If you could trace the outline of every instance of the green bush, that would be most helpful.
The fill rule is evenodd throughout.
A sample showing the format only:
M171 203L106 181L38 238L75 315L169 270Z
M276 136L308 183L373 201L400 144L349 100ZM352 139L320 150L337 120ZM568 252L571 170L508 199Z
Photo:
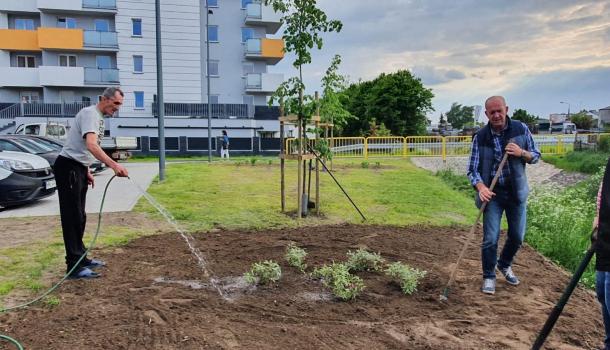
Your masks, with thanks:
M360 248L355 252L348 251L347 255L349 260L345 263L350 272L367 271L377 271L381 270L385 261L379 254L369 252L364 249Z
M364 161L361 163L361 167L365 169L369 168L369 163L368 161Z
M561 169L580 172L588 174L593 174L606 165L609 155L608 153L588 151L573 151L567 153L564 155L543 155L543 160L552 164Z
M257 159L255 158L250 158L250 163L252 166L256 166L255 165L257 161Z
M601 152L610 153L610 135L601 135L598 142L598 150Z
M389 265L385 271L387 275L394 279L396 279L402 290L405 295L411 295L415 291L416 291L419 280L423 278L428 273L425 271L416 269L400 262L396 262Z
M307 256L307 252L303 249L297 246L292 242L287 248L286 252L285 257L287 261L290 266L298 268L302 273L306 269L307 265L304 262L305 257Z
M275 262L269 260L267 261L254 263L252 266L250 271L245 273L244 276L247 282L251 284L259 284L263 285L267 284L271 282L275 282L279 280L281 276L281 269L279 265Z
M573 272L578 266L590 243L591 224L596 211L596 196L604 169L600 169L596 174L579 184L561 191L553 190L534 190L528 202L527 215L527 233L525 237L526 242L539 252L558 264ZM595 282L594 269L595 263L591 263L583 276L582 282L589 287L593 287Z
M344 301L354 299L365 287L361 278L350 273L348 268L345 264L339 263L332 263L332 265L324 265L323 267L315 269L311 276L314 278L320 278L325 286L331 289L333 295Z

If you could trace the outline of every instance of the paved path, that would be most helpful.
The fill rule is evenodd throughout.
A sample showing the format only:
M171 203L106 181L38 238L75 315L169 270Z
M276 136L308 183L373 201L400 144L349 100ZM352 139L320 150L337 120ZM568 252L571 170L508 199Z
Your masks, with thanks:
M113 212L130 211L135 205L140 198L141 194L129 179L123 178L115 178L109 187L104 207L104 212ZM19 207L6 209L0 212L0 218L40 216L59 215L59 203L57 194L39 201ZM131 180L137 183L142 189L146 190L154 178L158 173L158 163L150 162L152 163L126 163L122 164L128 169ZM87 196L86 213L98 213L105 185L114 173L111 169L107 169L95 176L95 188L89 188Z
M536 164L526 166L526 170L530 187L537 187L541 185L545 185L565 187L574 184L587 178L587 174L568 172L557 168L551 164L541 161ZM418 167L435 172L445 168L450 168L455 174L466 174L468 163L468 157L448 157L445 165L440 157L412 157L411 161Z

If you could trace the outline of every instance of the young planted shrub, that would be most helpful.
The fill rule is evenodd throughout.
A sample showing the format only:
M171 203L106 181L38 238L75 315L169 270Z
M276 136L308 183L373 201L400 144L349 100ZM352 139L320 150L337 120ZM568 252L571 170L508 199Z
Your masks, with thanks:
M267 261L254 263L252 266L250 271L245 273L244 276L247 282L251 284L258 284L263 285L267 284L271 282L275 282L279 280L281 276L281 269L279 265L275 262L268 259Z
M345 301L353 299L364 289L364 284L361 278L350 273L348 268L345 264L339 263L332 263L332 265L324 265L323 267L315 269L311 277L322 279L323 284L327 287L330 288L333 294L340 299Z
M304 262L305 257L307 256L307 252L303 249L297 246L293 243L291 243L287 248L286 252L285 257L287 261L290 266L298 268L303 273L307 266Z
M424 277L428 273L425 271L416 269L409 266L400 262L396 262L389 265L385 271L387 275L396 280L400 285L402 290L405 295L411 295L416 289L420 279Z
M377 271L381 270L383 265L385 261L379 254L369 252L364 249L360 248L355 252L347 251L348 260L346 263L346 265L351 272L365 271Z

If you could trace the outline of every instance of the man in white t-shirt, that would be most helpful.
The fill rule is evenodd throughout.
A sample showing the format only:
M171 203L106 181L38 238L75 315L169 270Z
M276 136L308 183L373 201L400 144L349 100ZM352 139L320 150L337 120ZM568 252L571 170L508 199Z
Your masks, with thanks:
M85 205L88 185L94 186L94 179L89 170L89 166L97 159L104 163L114 171L116 176L127 177L128 173L127 169L110 158L100 147L100 140L104 134L104 115L113 116L119 109L123 102L124 94L119 88L107 88L103 93L101 100L95 105L84 108L77 114L68 134L68 138L53 167L55 175L60 205L61 220L66 256L67 271L70 272L75 266L78 261L86 252L83 240L86 222ZM89 259L85 256L80 263L68 277L73 278L98 278L100 274L91 270L105 265L103 261L95 259Z

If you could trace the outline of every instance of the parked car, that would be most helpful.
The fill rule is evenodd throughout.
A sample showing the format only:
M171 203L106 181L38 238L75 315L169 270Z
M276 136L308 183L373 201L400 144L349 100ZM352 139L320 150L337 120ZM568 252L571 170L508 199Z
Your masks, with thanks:
M52 167L63 146L63 142L58 140L49 138L42 136L18 135L0 135L0 150L23 152L34 154L45 158ZM96 160L90 167L92 173L96 173L105 170L105 165L99 161Z
M3 208L27 203L53 195L56 190L56 184L54 176L49 163L43 158L36 155L20 152L0 151L0 208Z
M51 122L47 123L42 123L22 124L18 126L15 131L15 134L30 135L34 135L47 136L59 139L65 140L67 137L67 132L68 128L64 125L58 123Z

